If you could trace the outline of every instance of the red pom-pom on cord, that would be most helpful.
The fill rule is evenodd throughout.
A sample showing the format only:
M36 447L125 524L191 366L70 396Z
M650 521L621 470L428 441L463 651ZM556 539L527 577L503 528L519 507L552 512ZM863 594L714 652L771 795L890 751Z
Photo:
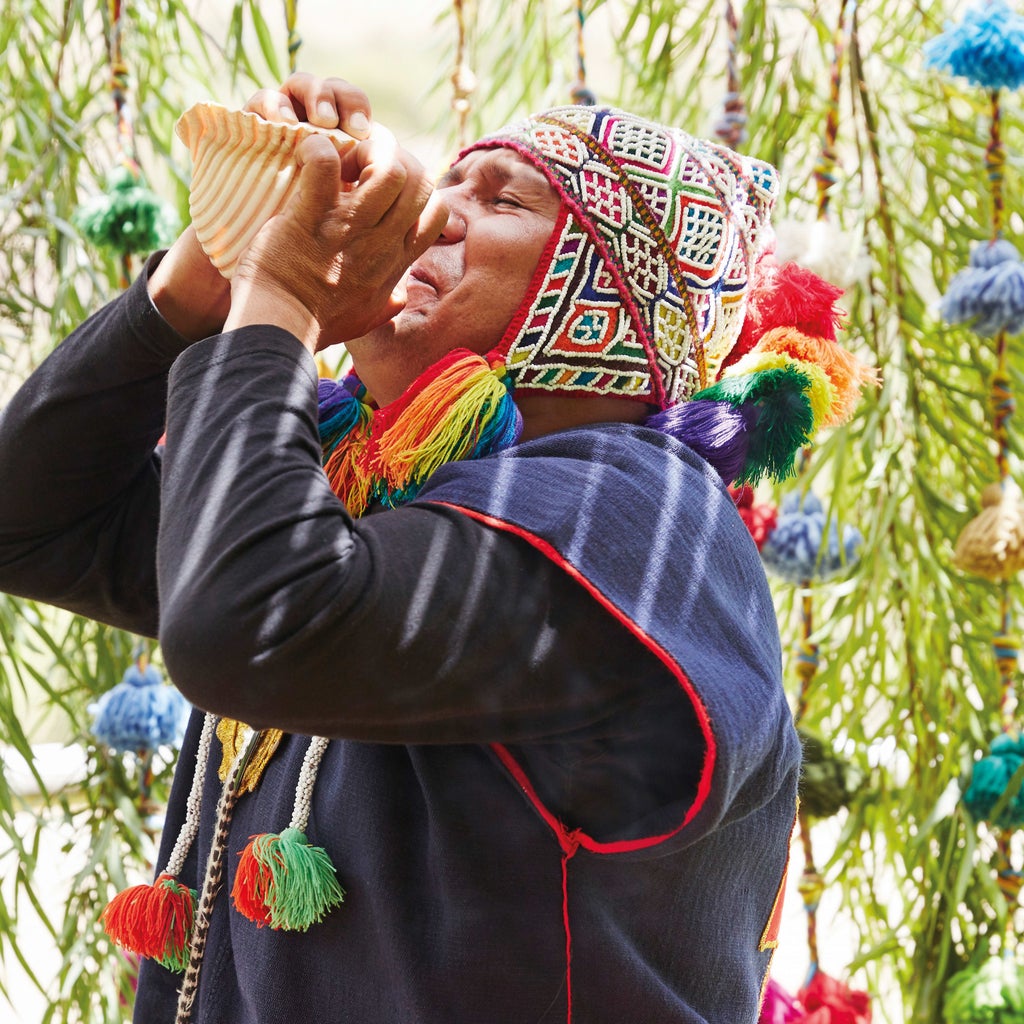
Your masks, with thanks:
M188 947L194 918L196 893L169 874L161 874L152 885L137 885L117 894L106 907L101 918L106 933L118 946L129 952L155 959L171 970L183 970L187 962Z
M756 265L750 287L746 316L736 343L722 364L723 370L749 352L766 333L780 327L793 328L811 337L834 341L844 321L844 313L834 305L844 291L812 272L792 262L779 266L770 254L761 258Z
M729 486L729 492L743 521L751 535L759 551L777 525L778 511L772 503L754 504L754 490L749 484L741 487Z

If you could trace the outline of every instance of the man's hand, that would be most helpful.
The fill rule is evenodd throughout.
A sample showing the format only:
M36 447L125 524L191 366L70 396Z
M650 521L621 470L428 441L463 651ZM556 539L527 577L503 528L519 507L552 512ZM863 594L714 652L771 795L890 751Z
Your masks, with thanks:
M299 146L300 171L299 188L288 206L264 226L242 256L232 282L232 304L225 330L255 323L275 323L296 335L312 351L363 335L399 313L405 298L395 290L408 266L439 236L449 214L417 160L399 148L390 133L377 125L370 140L360 144L342 159L327 138L310 136ZM355 180L356 188L344 192L343 183Z
M256 323L272 323L291 331L312 351L365 334L398 314L405 301L395 290L408 266L439 237L449 213L418 160L400 148L389 131L375 125L367 138L341 157L328 139L316 135L303 141L297 152L300 164L299 187L286 208L263 227L239 261L232 283L232 303L225 330ZM307 76L292 76L279 93L258 92L248 106L264 116L290 107L297 115L316 110L322 127L330 120L321 104L333 105L335 123L350 124L367 107L359 91L335 78L320 82Z

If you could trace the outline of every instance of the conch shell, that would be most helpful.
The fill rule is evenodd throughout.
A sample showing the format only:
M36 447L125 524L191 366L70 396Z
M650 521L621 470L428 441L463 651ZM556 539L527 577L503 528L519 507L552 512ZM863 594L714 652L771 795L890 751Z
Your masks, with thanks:
M240 257L262 226L283 208L297 186L298 168L295 152L302 140L315 133L328 137L342 154L357 143L355 139L340 130L320 128L306 123L273 123L254 113L230 110L216 103L200 102L188 109L177 122L175 131L190 150L193 164L190 198L190 217L202 248L224 277L231 279Z
M1019 489L1012 480L1006 480L1005 486L995 482L986 486L982 495L983 511L965 526L956 543L953 561L959 569L994 580L1008 579L1024 567L1024 506Z

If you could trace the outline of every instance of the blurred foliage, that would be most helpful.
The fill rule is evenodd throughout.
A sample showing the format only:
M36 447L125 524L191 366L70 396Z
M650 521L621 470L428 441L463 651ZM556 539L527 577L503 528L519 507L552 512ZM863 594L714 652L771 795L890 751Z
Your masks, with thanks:
M887 1020L939 1022L944 984L952 973L999 947L1011 910L995 884L994 837L966 819L956 800L961 782L999 728L999 687L990 643L999 625L999 590L951 568L952 543L979 507L981 488L997 476L988 395L996 354L987 343L938 323L933 306L975 240L988 236L991 214L984 169L989 107L981 91L922 69L921 46L968 5L881 0L859 8L841 83L837 173L829 211L845 229L863 231L873 261L870 277L846 295L850 346L881 369L883 380L851 424L825 437L792 487L814 485L837 520L854 523L866 537L861 559L847 579L815 588L815 636L823 657L803 722L856 766L863 781L851 806L839 815L839 841L815 853L831 890L838 889L860 942L854 963L822 963L832 974L852 970L885 999ZM81 787L40 797L29 816L5 782L0 782L0 953L33 972L32 956L19 943L15 922L25 906L40 914L64 958L57 978L32 976L51 1004L46 1020L101 1021L122 1019L130 971L118 982L107 968L114 956L96 926L97 913L125 877L149 870L154 848L140 815L132 763L107 756L88 743L86 705L120 679L134 640L115 631L12 599L0 598L0 742L33 760L22 722L26 704L52 706L65 721L66 738L88 747L88 777ZM0 396L66 332L117 290L116 260L84 249L69 219L79 200L97 189L114 156L115 136L104 45L105 5L6 0L0 27ZM275 81L288 62L283 22L253 0L226 3L224 24L215 32L179 0L138 0L126 8L125 45L143 167L151 182L186 213L186 171L171 154L172 122L200 88L237 99L254 85ZM708 135L725 99L727 42L722 0L591 0L584 5L588 77L599 98ZM781 215L812 218L839 0L740 1L738 64L748 118L746 150L779 166L786 180ZM480 81L469 112L471 135L521 112L567 101L577 70L576 11L570 0L478 0L464 3L468 63ZM56 829L81 866L62 916L44 913L40 895L49 880L36 873L44 831ZM1008 238L1022 227L1022 113L1019 94L1003 101ZM436 92L448 91L457 38L453 8L438 2L435 33L422 43L437 52ZM776 592L785 645L793 650L801 632L799 593L780 584ZM1010 341L1014 388L1023 384L1020 339ZM1011 467L1019 480L1020 439L1011 420ZM437 127L454 146L454 117ZM316 74L344 73L344 67L311 66ZM158 773L155 798L167 784L167 770Z

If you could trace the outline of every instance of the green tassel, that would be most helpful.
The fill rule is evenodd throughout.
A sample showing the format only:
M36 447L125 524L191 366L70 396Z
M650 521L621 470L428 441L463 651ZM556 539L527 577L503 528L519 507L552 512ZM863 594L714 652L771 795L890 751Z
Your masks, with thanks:
M948 982L943 1007L943 1017L946 1024L1024 1024L1024 979L1012 957L991 957L979 968L972 967L958 973Z
M108 176L105 193L87 200L73 213L72 220L86 240L98 247L112 249L123 254L132 253L147 253L169 245L175 238L179 226L175 211L146 186L138 172L130 166L122 165L113 169Z
M287 828L278 835L266 834L254 837L242 855L242 860L237 871L233 895L236 908L258 924L269 923L274 930L305 931L313 924L320 922L328 911L343 902L345 892L337 880L335 868L325 850L311 845L303 832L295 828Z
M758 480L764 475L780 481L793 474L795 454L812 439L814 424L814 417L809 395L811 380L796 367L787 366L725 377L694 395L693 400L705 399L728 402L735 407L756 406L757 416L756 425L750 430L750 442L742 473L734 482L741 484Z

